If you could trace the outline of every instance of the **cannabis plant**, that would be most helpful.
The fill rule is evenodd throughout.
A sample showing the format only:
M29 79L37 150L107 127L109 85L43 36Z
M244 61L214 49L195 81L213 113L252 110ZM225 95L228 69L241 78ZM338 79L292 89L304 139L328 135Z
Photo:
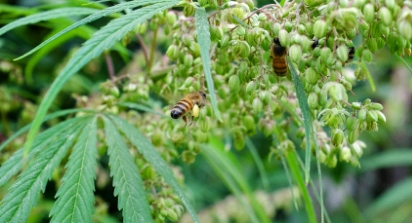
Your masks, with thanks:
M59 18L67 26L17 60L39 52L74 30L80 30L87 40L67 61L41 102L33 122L19 131L0 146L0 150L16 137L29 130L25 144L0 166L0 186L22 170L0 205L0 222L25 222L54 171L60 166L64 157L69 153L65 172L50 215L52 222L92 222L97 159L107 153L114 190L124 222L162 222L166 219L177 221L186 207L194 222L199 222L195 212L178 181L179 171L170 163L180 157L186 164L195 162L196 155L201 153L209 160L219 160L219 140L233 138L234 148L254 147L248 138L259 131L272 138L272 157L282 162L288 174L291 187L295 181L304 200L309 222L317 222L313 204L306 185L312 182L310 176L311 156L316 158L320 192L314 190L321 209L320 221L329 220L323 205L321 171L322 164L334 169L338 162L349 162L356 167L366 145L357 138L364 131L377 131L380 122L386 121L382 105L367 99L363 101L350 101L348 96L356 82L367 79L374 89L373 78L366 65L373 61L373 53L386 46L392 53L400 57L411 54L412 22L412 2L392 0L349 0L331 1L309 0L283 1L257 8L252 0L229 1L215 0L184 1L170 0L133 0L109 6L87 1L73 2L67 7L56 7L46 11L32 10L27 15L0 28L0 35L16 27ZM65 83L93 59L104 53L111 78L100 85L101 93L97 96L79 96L76 109L64 110L46 115L53 101ZM174 103L191 91L206 91L209 102L190 125L170 118L170 111ZM110 50L116 51L125 58L129 57L127 45L135 40L141 45L142 60L131 62L139 65L120 76L114 73ZM276 74L272 68L271 51L276 36L280 46L288 50L285 58L288 72L285 76ZM252 222L271 222L257 201L248 196L253 209L244 203ZM42 123L46 120L67 115L75 112L75 117L59 123L37 135ZM111 21L96 31L87 24L103 17L109 17ZM161 53L155 48L162 37L168 49ZM152 108L155 98L163 99L162 109ZM220 168L222 175L233 173L230 165ZM71 16L87 16L75 22L63 18ZM297 146L305 150L304 162L299 158ZM294 144L292 139L297 137L302 141L300 146ZM151 40L151 49L145 47L145 42ZM354 74L350 72L349 66L355 67ZM356 38L361 40L359 44L353 43ZM240 182L234 179L229 185Z

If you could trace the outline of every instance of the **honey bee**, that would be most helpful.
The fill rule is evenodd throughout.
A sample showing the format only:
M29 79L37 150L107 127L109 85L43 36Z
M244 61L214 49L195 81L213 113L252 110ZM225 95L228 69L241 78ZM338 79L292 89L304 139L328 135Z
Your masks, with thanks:
M206 102L206 95L204 91L196 91L192 92L187 95L182 99L172 108L171 113L171 117L174 119L179 119L181 116L187 125L187 119L184 115L190 111L191 109L192 111L192 118L194 117L198 117L199 115L199 108L205 106Z
M279 39L275 37L270 47L270 51L271 55L270 57L272 60L272 64L274 72L279 76L283 76L282 77L286 75L288 71L288 67L286 57L287 53L287 49L280 44Z

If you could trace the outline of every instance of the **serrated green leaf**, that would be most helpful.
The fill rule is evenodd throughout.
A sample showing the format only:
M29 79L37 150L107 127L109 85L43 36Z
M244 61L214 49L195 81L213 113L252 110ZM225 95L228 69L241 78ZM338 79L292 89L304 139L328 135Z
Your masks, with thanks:
M404 148L402 149L398 149L390 150L380 153L376 155L364 158L361 160L361 164L362 168L360 170L361 172L374 170L379 168L383 168L399 166L406 165L412 165L412 150L409 148Z
M59 117L69 114L77 112L93 112L92 110L82 109L68 109L66 110L61 110L48 115L44 118L43 122ZM25 132L29 130L32 124L33 123L30 123L22 128L14 134L7 139L1 146L0 144L0 151L13 140Z
M151 143L147 140L145 136L140 133L134 126L130 124L126 121L116 116L112 115L110 117L111 119L117 127L125 136L133 144L149 163L151 163L154 168L158 174L162 176L168 184L172 187L174 191L180 198L194 221L194 222L199 223L196 213L194 209L187 198L183 190L177 181L171 169Z
M122 137L112 122L108 118L104 117L103 118L105 125L106 139L108 147L110 174L113 178L113 185L115 188L114 195L119 197L118 208L123 210L123 222L153 222L150 212L150 208L146 198L146 194L143 187L143 182L140 176L139 171L129 151L128 147L124 142Z
M59 91L69 78L78 71L93 58L101 54L104 50L113 46L116 42L124 37L127 33L135 28L138 24L142 23L159 12L178 4L178 1L169 1L171 2L160 3L142 8L134 11L129 14L114 20L98 31L78 50L55 80L48 91L39 107L31 128L29 132L25 146L26 149L25 154L27 154L28 148L30 148L32 142L39 129L43 119L46 114L49 107ZM152 2L148 0L149 1L139 1L142 3Z
M94 212L93 204L95 200L93 191L95 190L94 181L96 177L95 169L97 150L97 118L95 117L83 130L79 137L77 142L73 148L69 161L66 165L67 171L62 179L63 183L56 195L58 198L53 207L49 215L53 215L51 222L61 223L66 222L76 223L79 222L88 222L92 223L92 215Z
M143 105L138 104L134 103L123 102L118 104L120 106L127 107L133 109L134 109L151 113L158 115L165 118L172 119L170 116L167 116L152 109Z
M96 20L100 18L108 16L111 14L122 11L126 9L134 8L136 7L154 3L164 2L167 0L142 0L138 1L133 1L121 3L111 7L106 8L95 13L81 20L80 20L73 24L56 34L25 54L15 60L19 60L30 55L38 50L50 42L62 35L78 27ZM173 2L177 2L175 1L170 1Z
M2 201L2 205L0 207L0 222L26 222L32 207L36 205L41 191L45 189L47 182L51 177L55 168L59 165L61 160L66 154L68 150L73 144L79 133L86 123L87 122L81 122L82 124L70 129L70 132L63 137L56 138L44 149L37 156L19 176L18 180L10 187L9 192Z
M209 55L210 47L210 32L209 28L208 15L204 8L197 8L195 14L195 22L196 28L198 35L198 43L200 47L201 59L202 59L204 71L208 87L209 94L212 105L215 115L218 120L222 120L217 104L216 96L215 92L214 83L211 72L210 59Z
M73 118L66 121L60 123L54 126L39 134L34 140L32 149L30 151L28 156L28 160L30 160L50 142L56 137L60 135L66 135L66 132L76 125L82 120L86 117L79 117L77 118ZM23 154L24 148L22 148L17 151L8 159L4 162L0 168L0 187L4 184L13 176L19 172L23 165Z
M13 22L9 23L1 28L0 29L0 36L10 30L20 26L36 23L42 21L64 17L66 17L78 15L87 15L95 13L101 11L96 9L84 7L69 7L65 8L60 8L43 12L42 12L24 17Z
M255 161L259 171L262 181L263 186L267 192L268 190L269 192L269 183L268 179L262 160L259 155L256 148L252 142L249 138L248 139L247 137L245 142L247 147L252 155L252 156Z
M303 85L289 57L288 58L288 63L291 73L294 84L296 89L296 93L301 110L303 115L303 119L305 131L306 146L305 165L305 183L307 184L309 183L310 175L311 148L311 126L312 120L305 90L304 89Z
M381 195L370 205L366 211L366 214L370 216L375 215L386 209L392 208L405 202L411 199L412 199L412 177L410 177L398 183L389 189L387 190Z

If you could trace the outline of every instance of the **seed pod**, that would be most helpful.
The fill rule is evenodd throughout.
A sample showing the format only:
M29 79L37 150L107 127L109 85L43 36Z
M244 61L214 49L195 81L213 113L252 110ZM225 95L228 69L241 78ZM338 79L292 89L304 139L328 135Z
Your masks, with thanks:
M251 94L255 89L256 87L256 83L253 81L252 81L248 83L246 87L246 92L247 94Z
M169 58L175 60L173 59L177 59L178 55L178 50L176 45L170 45L166 53L166 54Z
M243 9L239 8L233 8L232 11L235 16L241 20L243 20L245 15L245 11L244 13ZM239 23L235 20L234 21L235 23Z
M366 49L362 51L362 59L367 62L371 62L372 60L372 54L370 50Z
M191 68L193 63L193 56L190 54L186 54L184 57L184 64L186 68Z
M281 29L279 32L279 41L280 43L283 47L287 47L289 42L289 35L287 31L285 29Z
M301 43L301 37L298 33L294 32L296 33L292 34L291 39L291 44L296 44L300 45Z
M375 122L379 121L378 120L378 116L376 112L377 111L372 110L370 111L368 111L367 114L367 120Z
M374 53L376 52L378 48L377 43L375 38L370 38L367 42L368 49L372 52Z
M183 12L183 13L185 17L189 17L193 15L195 11L195 9L193 5L188 4L184 7Z
M262 103L260 98L258 97L257 97L253 100L252 107L255 114L259 114L262 111L263 107L263 103Z
M253 117L250 115L248 115L243 118L243 124L249 132L250 131L254 131L256 128L255 122Z
M319 104L318 103L318 96L315 92L311 92L308 97L308 103L310 107L310 108L315 109L317 108Z
M224 48L228 46L229 45L230 37L228 35L224 35L220 41L219 44L220 42L220 47Z
M357 130L353 130L349 131L348 136L348 141L351 145L352 144L358 139L359 135L359 131L356 129Z
M278 36L279 32L281 28L281 25L278 23L274 23L272 27L272 30L275 35Z
M334 156L333 156L329 158L328 157L326 161L329 168L335 168L337 164L337 158L335 154Z
M115 98L119 97L120 93L118 88L115 86L114 86L110 88L110 94L115 97L117 97Z
M321 51L321 55L320 55L322 63L327 64L327 62L329 58L331 55L331 50L327 47L323 47Z
M358 115L357 115L359 120L365 120L366 119L366 115L367 111L364 109L362 109L358 111Z
M352 154L350 148L346 146L345 146L343 147L342 147L340 151L340 155L339 159L343 161L349 162L352 156Z
M377 46L378 49L382 49L385 45L386 44L385 40L381 37L380 38L376 38Z
M408 40L410 40L412 36L412 28L411 23L406 20L402 20L399 24L398 28L399 32L402 36Z
M380 33L381 31L381 37L382 35L387 36L389 34L390 30L388 26L385 26L385 24L380 24L379 27Z
M246 0L246 3L251 11L252 10L254 9L254 4L253 0Z
M193 84L194 78L192 77L188 77L185 81L183 85L185 89L186 88L191 87Z
M346 45L342 45L338 47L337 51L337 55L340 60L344 62L346 62L348 59L348 53L349 53L348 49Z
M369 3L365 5L363 9L363 13L365 21L369 23L369 24L372 23L373 20L375 15L375 9L373 5L374 4Z
M332 145L336 146L334 147L340 147L343 142L344 138L344 134L342 130L340 129L335 129L331 131L331 141Z
M244 36L246 32L245 28L242 26L238 26L235 31L237 35L242 36Z
M327 32L327 25L325 21L323 20L320 20L316 21L313 27L314 35L319 39L325 36Z
M232 75L229 79L229 88L232 92L236 92L238 90L240 83L239 77L236 75Z
M206 117L203 121L201 119L200 123L201 121L200 125L201 123L201 131L206 133L207 132L209 131L211 126L211 122L210 117Z
M312 84L316 84L318 80L320 77L318 73L314 68L310 67L306 70L305 75L305 79L308 83Z
M385 5L388 9L393 10L395 6L396 2L395 4L395 0L385 0Z
M346 123L346 127L348 130L352 130L357 128L357 122L358 122L356 118L351 116L347 118Z
M387 26L389 26L391 24L392 20L392 15L388 8L384 7L381 7L378 13L379 15L379 17L383 23Z
M270 97L271 93L267 91L260 91L259 94L259 96L267 106L270 102Z
M161 132L159 131L155 131L152 136L152 140L151 141L154 146L159 147L163 144L163 136Z
M302 50L300 45L295 44L290 47L289 55L293 61L298 62L301 58L302 54Z
M378 120L384 122L386 122L386 118L384 114L380 111L376 111L377 117L378 115Z

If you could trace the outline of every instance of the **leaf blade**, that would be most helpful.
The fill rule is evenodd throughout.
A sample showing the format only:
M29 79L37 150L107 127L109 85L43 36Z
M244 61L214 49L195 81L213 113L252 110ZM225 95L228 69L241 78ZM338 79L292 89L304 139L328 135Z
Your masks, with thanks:
M305 91L302 83L289 57L288 58L288 63L292 76L293 81L296 88L296 92L299 104L299 106L301 109L303 115L303 119L305 131L306 146L305 157L305 183L308 184L310 179L310 172L311 150L311 125L312 119L310 113L310 109L307 100L306 92Z
M27 16L17 20L9 23L1 28L0 29L0 36L9 31L20 26L37 23L38 22L64 17L74 16L79 15L87 15L95 13L101 10L85 7L66 7L64 8L60 8L42 12Z
M97 147L97 118L95 117L82 131L77 142L73 148L69 161L66 165L67 169L65 174L62 180L63 184L59 189L56 194L57 199L49 215L52 216L51 222L66 222L69 218L71 223L80 222L86 222L91 223L94 210L93 204L94 202L94 181L96 178L96 174L94 168L96 163Z
M139 24L150 18L159 12L178 4L178 1L172 1L153 5L152 5L136 10L129 14L114 20L98 31L78 50L58 76L53 83L41 103L37 112L25 144L25 154L27 154L32 142L40 127L41 122L46 114L49 107L59 91L67 80L84 66L88 62L93 58L101 54L103 50L109 48L114 45L116 41L120 39ZM151 2L149 0L144 2Z
M120 106L127 107L129 108L138 110L143 111L150 113L152 113L160 116L166 118L174 120L169 116L167 116L152 109L143 105L137 104L135 103L123 102L118 104Z
M114 115L110 115L110 118L120 131L123 133L145 158L152 165L159 175L161 175L165 180L173 189L180 198L188 211L192 217L194 222L199 223L196 213L194 209L185 195L183 190L179 184L174 176L173 172L154 147L134 126L130 124L126 121Z
M210 59L209 55L210 47L210 32L209 28L208 15L204 8L197 8L195 12L195 21L196 29L198 33L198 43L200 47L201 59L202 59L204 71L208 87L209 94L214 112L217 119L221 121L222 119L217 104L216 96L215 92L214 83L211 72Z
M110 174L113 178L113 185L115 188L115 196L118 196L119 203L118 208L123 210L124 222L154 222L150 214L150 209L143 186L143 181L140 176L139 171L129 151L120 134L112 122L108 118L104 117L103 118L105 125L106 140L108 147ZM118 173L120 174L113 174Z

